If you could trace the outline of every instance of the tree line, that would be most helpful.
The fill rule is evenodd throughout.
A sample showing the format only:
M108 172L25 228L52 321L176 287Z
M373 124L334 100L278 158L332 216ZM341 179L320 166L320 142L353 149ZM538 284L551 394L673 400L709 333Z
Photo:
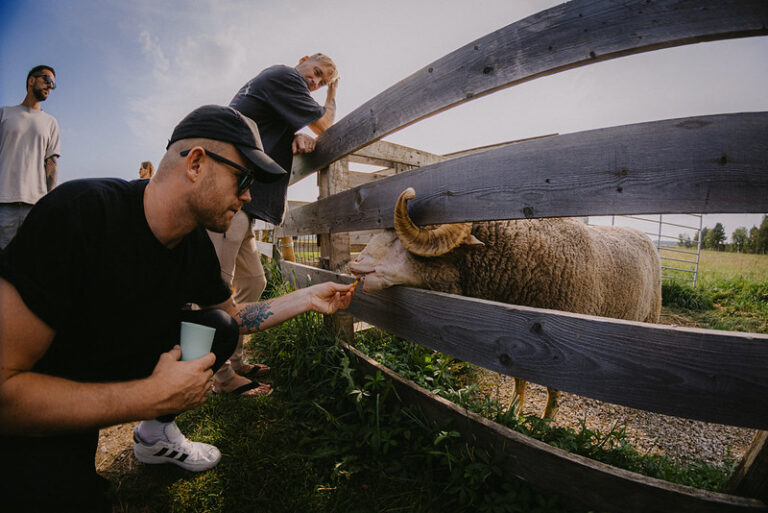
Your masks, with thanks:
M708 249L747 253L768 254L768 215L764 215L760 226L753 226L749 230L745 227L736 228L731 235L731 242L727 243L727 235L722 224L718 222L713 228L705 227L701 230L701 249ZM698 233L691 238L688 234L680 234L678 245L688 248L698 247Z

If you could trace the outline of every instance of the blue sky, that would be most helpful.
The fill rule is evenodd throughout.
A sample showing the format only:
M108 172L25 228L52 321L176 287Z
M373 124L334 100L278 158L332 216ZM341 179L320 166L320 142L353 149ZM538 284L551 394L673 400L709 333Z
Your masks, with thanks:
M19 104L23 98L25 73L36 64L47 63L56 69L58 87L42 107L57 118L61 131L60 181L86 177L113 176L133 180L143 159L158 163L173 127L189 110L206 103L226 104L243 83L271 64L296 64L301 56L321 51L333 57L340 69L337 119L415 71L472 40L560 2L544 0L407 1L327 0L322 2L246 0L152 1L38 0L0 2L0 105ZM388 136L386 140L437 153L441 153L549 133L561 133L700 114L768 110L768 37L761 37L685 46L601 63L529 82L468 103ZM729 235L736 226L760 224L761 214L742 216L706 216L705 225L723 222ZM313 178L308 178L291 188L288 198L309 201L317 198ZM322 104L323 89L315 95Z

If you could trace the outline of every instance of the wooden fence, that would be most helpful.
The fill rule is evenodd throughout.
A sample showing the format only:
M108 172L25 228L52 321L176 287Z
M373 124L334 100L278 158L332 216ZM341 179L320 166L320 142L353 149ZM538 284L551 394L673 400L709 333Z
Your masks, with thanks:
M321 200L289 211L278 236L319 233L325 270L284 261L282 267L300 285L327 280L352 281L344 271L356 232L391 227L394 201L409 185L419 192L408 206L416 224L544 217L666 213L768 212L768 112L711 115L658 121L527 140L465 155L440 156L378 141L381 137L438 112L489 93L550 74L608 59L690 43L768 34L768 2L764 0L630 0L619 3L606 0L575 0L518 21L448 54L376 96L320 135L315 153L295 159L292 183L318 170ZM768 430L768 335L654 325L511 305L397 286L376 294L358 293L349 311L354 317L421 344L485 368L580 395L664 414ZM680 512L768 511L768 452L762 431L733 479L731 495L708 492L637 475L558 450L457 409L393 375L397 385L436 416L459 419L464 434L479 446L507 454L507 470L541 488L555 491L585 506L599 511ZM390 169L371 177L348 172L349 161L389 165ZM376 366L360 355L361 366Z

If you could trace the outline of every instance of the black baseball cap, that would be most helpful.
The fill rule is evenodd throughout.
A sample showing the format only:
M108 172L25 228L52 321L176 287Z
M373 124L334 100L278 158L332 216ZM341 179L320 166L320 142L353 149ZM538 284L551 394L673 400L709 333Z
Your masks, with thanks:
M254 173L254 179L264 183L272 183L289 173L264 153L257 125L254 121L231 107L215 105L206 105L196 109L187 115L174 129L166 149L173 143L181 139L200 138L211 139L230 143L234 145L251 164L250 168Z

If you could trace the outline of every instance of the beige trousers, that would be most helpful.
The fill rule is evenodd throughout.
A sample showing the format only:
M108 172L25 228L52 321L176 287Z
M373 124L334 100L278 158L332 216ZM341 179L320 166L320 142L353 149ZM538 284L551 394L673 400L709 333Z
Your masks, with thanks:
M261 264L250 217L240 209L234 217L229 230L225 233L208 232L216 251L220 264L222 277L230 286L233 290L233 296L236 303L253 302L258 301L266 286L266 280L263 268ZM229 359L215 374L215 380L221 383L229 381L242 366L242 358L243 344L247 335L241 335L233 354Z

